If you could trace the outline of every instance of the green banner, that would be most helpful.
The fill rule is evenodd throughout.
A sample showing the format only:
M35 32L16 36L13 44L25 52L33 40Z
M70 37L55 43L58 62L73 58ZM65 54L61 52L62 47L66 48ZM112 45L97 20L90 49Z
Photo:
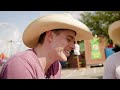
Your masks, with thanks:
M99 38L95 37L91 40L91 50L92 48L91 53L91 58L94 59L101 59L101 55L99 47Z

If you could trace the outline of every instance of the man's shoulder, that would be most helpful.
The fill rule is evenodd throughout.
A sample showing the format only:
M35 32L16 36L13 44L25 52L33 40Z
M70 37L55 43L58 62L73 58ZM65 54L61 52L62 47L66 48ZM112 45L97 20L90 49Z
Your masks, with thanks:
M15 54L8 59L8 62L11 62L16 61L18 62L21 61L19 62L32 59L34 56L34 52L33 54L32 50L28 49L30 50L24 50L26 51L19 52Z
M34 54L33 53L32 49L30 49L20 52L17 53L13 56L21 57L22 55L22 57L26 56L30 56Z
M111 54L113 55L108 56L108 59L107 57L106 62L110 62L114 63L119 62L120 54L120 52L116 52L116 53Z
M110 58L120 58L120 50L119 52L113 53L113 54L108 57Z

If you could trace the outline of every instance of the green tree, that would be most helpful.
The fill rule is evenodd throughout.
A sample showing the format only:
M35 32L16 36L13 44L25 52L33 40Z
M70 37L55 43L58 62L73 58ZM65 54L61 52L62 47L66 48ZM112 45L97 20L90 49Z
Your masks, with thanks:
M91 12L93 11L89 12L91 11L87 12L85 12L79 15L81 15L80 21L81 21L87 25L93 33L93 35L99 35L97 36L101 35L104 36L107 40L108 43L111 43L112 40L110 39L108 33L108 29L109 25L115 21L120 20L120 11L97 11Z

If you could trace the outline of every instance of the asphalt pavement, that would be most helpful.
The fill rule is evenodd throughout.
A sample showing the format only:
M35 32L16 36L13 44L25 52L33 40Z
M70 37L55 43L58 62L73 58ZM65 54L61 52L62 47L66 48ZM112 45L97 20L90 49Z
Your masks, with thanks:
M103 75L104 67L96 67L92 68L88 67L90 68L87 67L86 68L74 69L62 69L62 74L61 72L62 76L61 79L102 79L103 77Z

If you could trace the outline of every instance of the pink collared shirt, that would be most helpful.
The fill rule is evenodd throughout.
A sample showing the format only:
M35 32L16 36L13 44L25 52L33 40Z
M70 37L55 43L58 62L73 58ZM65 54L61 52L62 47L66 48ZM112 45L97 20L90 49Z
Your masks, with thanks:
M60 79L61 75L61 65L59 61L57 61L51 65L51 66L48 70L46 74L46 75L44 73L42 69L37 60L38 60L37 56L33 51L33 49L30 49L22 52L20 52L16 54L10 58L8 60L4 65L1 71L0 78L3 79L45 79L47 75L48 78L53 79Z

